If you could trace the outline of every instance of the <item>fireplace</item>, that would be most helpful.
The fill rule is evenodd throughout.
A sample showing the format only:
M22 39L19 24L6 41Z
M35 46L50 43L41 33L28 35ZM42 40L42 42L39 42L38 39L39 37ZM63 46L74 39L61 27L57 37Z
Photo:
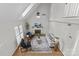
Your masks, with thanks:
M41 30L37 29L35 29L35 34L41 34Z

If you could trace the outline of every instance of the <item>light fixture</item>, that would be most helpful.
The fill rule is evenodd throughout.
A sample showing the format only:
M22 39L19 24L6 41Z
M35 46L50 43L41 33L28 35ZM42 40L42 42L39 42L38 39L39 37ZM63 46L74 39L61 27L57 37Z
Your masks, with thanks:
M37 18L40 18L40 12L37 12L36 15Z

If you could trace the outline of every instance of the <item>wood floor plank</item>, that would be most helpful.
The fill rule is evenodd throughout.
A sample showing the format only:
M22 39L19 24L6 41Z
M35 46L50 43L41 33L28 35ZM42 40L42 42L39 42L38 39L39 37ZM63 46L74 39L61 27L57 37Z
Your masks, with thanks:
M21 52L22 51L18 48L16 52L15 52L13 56L63 56L62 52L61 52L58 48L56 52L52 47L51 51L45 52L38 52L37 50L37 52L29 50L27 50L29 51L25 50Z

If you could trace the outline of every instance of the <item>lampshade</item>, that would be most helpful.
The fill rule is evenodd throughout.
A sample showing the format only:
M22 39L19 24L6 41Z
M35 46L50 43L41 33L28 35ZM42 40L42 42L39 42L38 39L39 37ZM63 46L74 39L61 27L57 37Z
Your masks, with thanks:
M36 18L40 18L40 16L36 16Z

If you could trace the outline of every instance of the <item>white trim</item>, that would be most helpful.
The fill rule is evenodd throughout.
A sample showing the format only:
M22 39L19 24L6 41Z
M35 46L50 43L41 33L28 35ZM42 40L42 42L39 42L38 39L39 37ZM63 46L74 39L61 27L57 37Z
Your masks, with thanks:
M36 3L31 3L25 10L22 15L23 18L32 8Z

